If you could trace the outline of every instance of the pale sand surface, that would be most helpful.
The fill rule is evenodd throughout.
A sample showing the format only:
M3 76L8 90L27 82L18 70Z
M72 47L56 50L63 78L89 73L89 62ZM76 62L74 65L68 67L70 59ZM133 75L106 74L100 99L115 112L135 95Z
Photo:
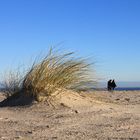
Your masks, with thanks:
M41 103L39 104L35 103L31 106L27 107L4 107L0 108L0 140L62 140L136 140L140 139L140 91L116 91L112 93L105 91L94 91L92 92L81 92L79 96L79 94L67 92L57 96L56 101L58 100L62 105L58 107L56 103L56 108L49 107L46 103ZM3 96L0 94L0 100L3 101Z

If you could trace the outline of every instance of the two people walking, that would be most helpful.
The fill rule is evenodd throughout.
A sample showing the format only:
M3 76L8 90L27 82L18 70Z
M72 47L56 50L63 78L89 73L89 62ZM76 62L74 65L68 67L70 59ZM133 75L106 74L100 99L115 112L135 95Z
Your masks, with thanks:
M111 80L111 78L108 82L107 87L108 91L114 91L114 90L117 86L115 82L115 80Z

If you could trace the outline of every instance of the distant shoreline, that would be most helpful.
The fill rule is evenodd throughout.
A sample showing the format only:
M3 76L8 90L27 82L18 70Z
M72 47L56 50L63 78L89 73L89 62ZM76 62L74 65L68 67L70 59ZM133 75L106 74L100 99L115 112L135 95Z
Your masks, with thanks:
M116 91L140 91L140 87L119 87L114 90ZM90 90L104 91L107 91L107 88L91 88Z
M128 91L139 91L140 89L140 87L119 87L114 90L121 91L125 91L123 90Z
M118 87L117 89L116 87L114 91L140 91L140 87ZM83 91L107 91L107 88L104 87L100 88L95 88L89 87L88 89L88 85L87 87L80 89ZM4 89L2 88L0 88L0 92L4 92Z

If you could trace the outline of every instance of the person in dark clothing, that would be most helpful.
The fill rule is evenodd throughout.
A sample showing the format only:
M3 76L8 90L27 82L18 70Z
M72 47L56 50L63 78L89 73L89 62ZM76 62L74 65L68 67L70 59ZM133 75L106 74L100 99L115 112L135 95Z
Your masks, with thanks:
M117 86L114 79L113 79L111 83L111 88L114 92L114 90Z
M108 91L111 91L112 87L112 80L110 79L107 84L107 87Z

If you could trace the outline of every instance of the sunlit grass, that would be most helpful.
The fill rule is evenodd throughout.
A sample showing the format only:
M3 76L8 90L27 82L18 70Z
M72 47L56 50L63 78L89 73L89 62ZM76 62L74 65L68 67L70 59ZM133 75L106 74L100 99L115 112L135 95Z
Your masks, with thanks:
M11 96L15 94L24 94L29 96L33 96L37 101L40 94L42 97L42 95L46 97L50 96L56 91L60 89L69 89L74 90L78 89L83 86L84 86L85 83L89 83L95 81L94 77L95 73L93 72L92 71L92 76L90 75L92 70L91 68L91 64L88 63L86 59L78 58L74 57L74 53L73 52L67 53L61 53L56 51L51 48L47 55L41 59L37 61L35 60L30 68L26 71L24 73L17 70L18 71L11 72L6 76L6 80L3 81L2 84L5 90L4 90L7 96Z

